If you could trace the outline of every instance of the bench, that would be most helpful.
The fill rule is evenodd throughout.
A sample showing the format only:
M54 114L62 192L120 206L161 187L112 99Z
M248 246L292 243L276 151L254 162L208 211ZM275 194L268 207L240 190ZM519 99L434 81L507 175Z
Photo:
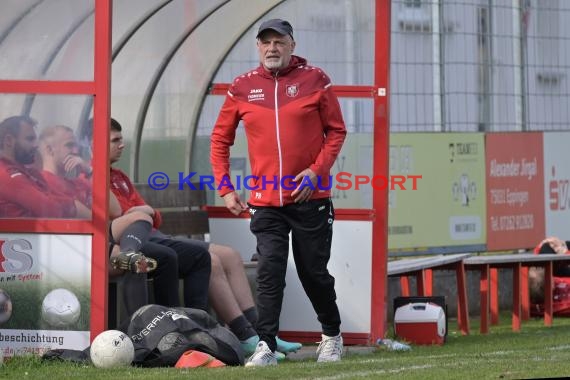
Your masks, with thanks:
M164 233L169 235L190 237L194 239L204 240L209 231L208 215L206 209L207 197L205 189L200 190L199 185L194 183L197 190L192 190L186 184L182 190L178 190L178 183L170 183L166 189L162 190L157 190L153 189L146 183L139 183L134 185L136 189L147 203L160 212L162 216L162 223L160 230Z
M457 316L458 326L462 334L466 335L469 334L469 320L466 281L465 270L463 262L472 254L462 254L442 255L418 258L389 261L387 269L388 277L400 277L401 292L403 296L410 296L409 279L410 276L415 276L417 287L417 295L422 296L431 296L433 287L433 270L452 270L456 271L458 301L457 299Z
M200 240L206 240L209 233L208 215L206 210L207 196L205 189L200 190L199 184L194 184L197 190L192 190L185 185L184 190L178 190L178 183L170 183L166 189L162 190L156 190L152 188L146 183L138 183L133 185L146 202L161 213L162 217L162 223L160 229L163 233L174 236L182 236ZM109 280L109 299L108 326L116 326L121 317L125 312L122 301L118 297L116 278L111 277ZM149 287L149 294L152 298L152 287ZM182 285L179 289L183 289Z
M493 255L472 256L464 260L465 270L480 271L480 301L481 315L480 332L485 335L489 330L489 311L491 315L491 324L498 324L498 269L503 268L513 269L513 298L512 331L520 331L521 320L529 320L530 314L528 284L528 268L536 266L545 268L545 279L544 283L545 301L544 323L546 327L552 325L553 309L553 276L552 271L554 262L570 261L570 255L543 254L537 255L530 253L523 253L519 254Z

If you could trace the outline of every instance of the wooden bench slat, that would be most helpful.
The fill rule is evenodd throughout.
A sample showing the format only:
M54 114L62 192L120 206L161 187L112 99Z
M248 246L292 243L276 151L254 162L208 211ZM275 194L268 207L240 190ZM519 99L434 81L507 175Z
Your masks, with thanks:
M186 207L190 208L197 207L201 207L205 206L207 202L205 190L200 190L198 185L194 186L198 189L194 191L187 186L182 190L178 190L178 183L170 183L166 189L162 190L154 190L146 183L139 183L134 185L136 189L147 203L153 207L159 209L173 207L177 208L182 207Z
M388 262L388 276L398 275L401 274L448 265L469 258L472 254L466 253L464 254L442 255L429 257L397 260Z
M569 257L565 255L547 254L542 254L538 255L534 254L524 253L522 254L492 255L480 256L472 256L464 261L465 265L499 264L522 263L542 262L549 261L568 261Z
M166 189L162 190L154 190L146 183L133 184L137 190L146 202L152 207L160 211L162 216L162 223L160 230L165 233L171 235L184 235L189 236L204 235L209 233L208 213L203 209L207 202L206 192L203 188L201 191L198 183L193 186L198 190L193 190L185 184L183 190L178 190L178 183L170 183Z
M182 211L161 211L163 221L160 230L171 235L201 235L209 233L208 219L208 215L206 211L188 211L184 210Z

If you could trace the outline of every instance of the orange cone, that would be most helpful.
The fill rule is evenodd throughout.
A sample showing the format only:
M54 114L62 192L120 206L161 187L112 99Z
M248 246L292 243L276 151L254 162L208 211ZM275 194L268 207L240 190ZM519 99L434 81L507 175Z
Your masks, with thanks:
M226 365L219 360L206 353L198 351L192 350L188 350L182 354L175 365L175 368L193 368L202 367L213 368L222 367Z
M217 359L213 358L213 360L209 362L206 366L208 368L213 368L223 367L227 366L221 361Z

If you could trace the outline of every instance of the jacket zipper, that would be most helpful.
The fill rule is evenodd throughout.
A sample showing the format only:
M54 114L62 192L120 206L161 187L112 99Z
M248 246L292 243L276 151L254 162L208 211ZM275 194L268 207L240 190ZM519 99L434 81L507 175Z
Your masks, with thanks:
M277 80L278 73L274 73L275 87L274 91L275 113L275 117L276 135L278 151L279 159L279 175L278 182L279 194L279 198L280 206L283 207L283 199L282 188L280 185L281 178L283 178L282 167L282 156L280 140L279 112L278 105L278 96L277 98L278 90L278 78Z

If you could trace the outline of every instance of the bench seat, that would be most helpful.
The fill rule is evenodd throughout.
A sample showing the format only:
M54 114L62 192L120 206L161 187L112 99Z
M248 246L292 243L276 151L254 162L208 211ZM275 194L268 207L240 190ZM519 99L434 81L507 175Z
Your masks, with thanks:
M484 334L489 332L489 311L491 315L491 324L498 324L498 269L503 268L511 269L513 273L513 298L512 327L513 331L519 331L521 327L521 320L528 320L530 316L530 303L528 285L528 268L532 266L545 267L544 289L545 293L545 302L544 323L547 327L552 325L553 311L553 266L554 262L570 261L570 255L520 253L522 254L490 255L473 256L464 260L466 270L480 271L480 301L481 315L480 332Z
M389 261L387 269L388 277L400 277L401 292L403 296L410 296L409 281L409 276L416 276L417 291L417 295L422 296L431 296L433 287L432 282L433 277L432 272L435 270L453 270L456 272L457 284L457 293L458 297L457 304L457 314L458 326L462 334L466 335L469 334L469 320L465 269L463 263L464 260L472 255L468 253L464 254L440 255L435 256Z

